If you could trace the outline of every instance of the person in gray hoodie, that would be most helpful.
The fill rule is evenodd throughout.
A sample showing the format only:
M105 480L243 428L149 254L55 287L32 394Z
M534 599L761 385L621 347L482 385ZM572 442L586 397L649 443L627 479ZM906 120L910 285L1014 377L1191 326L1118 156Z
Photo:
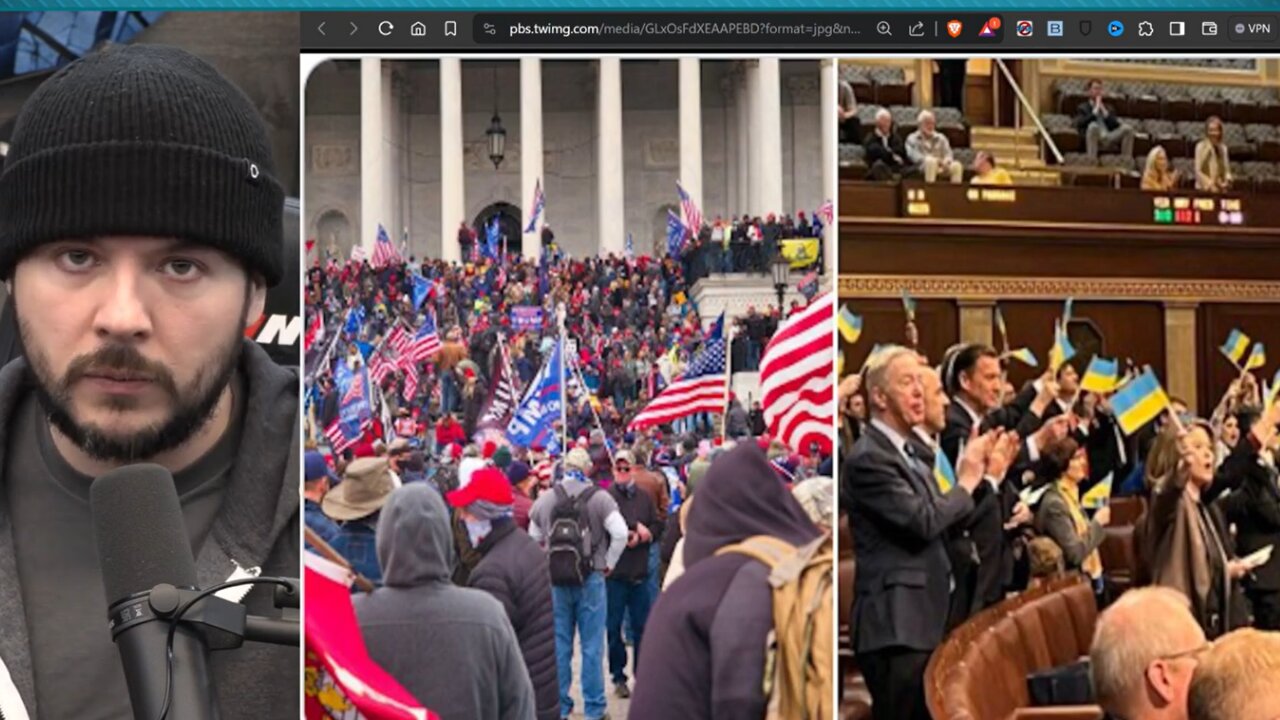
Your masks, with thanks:
M444 719L491 720L535 720L534 692L513 628L500 602L484 591L457 587L450 581L453 538L448 511L439 493L425 484L417 483L394 490L382 510L376 534L377 556L383 572L383 586L372 593L353 597L354 609L370 658L393 676L413 696Z
M126 677L107 622L107 601L94 531L95 520L119 523L128 519L91 516L89 495L94 479L120 467L147 462L171 472L201 589L216 586L234 575L299 576L299 379L246 337L263 315L266 291L284 278L283 187L275 177L269 136L253 104L211 65L179 49L131 44L88 54L44 80L26 101L15 123L0 181L0 268L24 353L0 370L0 718L133 718ZM248 642L243 648L210 654L209 678L222 719L299 717L298 648ZM241 600L251 615L279 616L270 586L259 585Z

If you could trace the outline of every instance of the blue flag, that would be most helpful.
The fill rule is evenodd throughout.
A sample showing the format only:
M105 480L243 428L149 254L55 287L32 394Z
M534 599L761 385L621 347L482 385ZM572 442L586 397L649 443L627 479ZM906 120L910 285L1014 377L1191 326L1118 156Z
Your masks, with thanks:
M626 237L625 254L628 259L634 258L634 246L632 233L628 232Z
M349 311L344 328L344 332L354 335L358 335L362 328L366 315L365 308L361 305L357 305Z
M345 358L340 358L334 372L335 386L339 393L340 397L345 397L352 381L353 374Z
M725 321L725 312L722 311L720 315L708 330L706 337L707 341L717 340L723 338L724 325Z
M496 260L500 260L500 250L499 246L500 240L500 231L497 214L495 215L486 227L486 239L485 254L492 259Z
M681 221L679 216L669 209L667 221L667 242L668 254L674 257L679 257L683 250L686 233L686 229Z
M517 407L507 429L508 439L514 444L522 447L543 446L549 449L557 445L554 423L561 417L564 394L561 385L562 360L561 343L557 342L546 362L531 383L524 397Z
M363 431L363 427L372 420L372 412L369 400L367 368L362 367L358 373L353 374L350 384L341 397L338 420L339 426L345 438L350 439L357 438Z
M420 276L413 277L412 300L415 311L419 309L430 293L432 282Z

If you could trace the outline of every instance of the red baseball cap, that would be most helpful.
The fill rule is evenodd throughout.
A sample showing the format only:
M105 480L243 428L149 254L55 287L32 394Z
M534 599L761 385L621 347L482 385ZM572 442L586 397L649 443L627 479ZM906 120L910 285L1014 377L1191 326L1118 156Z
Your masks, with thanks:
M491 467L484 467L473 472L466 486L446 494L447 503L456 508L464 508L479 499L498 505L510 505L515 502L510 482L502 471Z

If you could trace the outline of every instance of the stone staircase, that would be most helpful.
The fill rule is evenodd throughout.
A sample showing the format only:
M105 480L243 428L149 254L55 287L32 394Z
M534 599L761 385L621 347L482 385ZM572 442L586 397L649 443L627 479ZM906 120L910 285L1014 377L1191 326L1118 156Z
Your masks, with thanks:
M973 126L970 131L970 146L977 150L984 150L994 153L1000 166L1008 170L1017 184L1055 186L1060 184L1061 179L1059 171L1047 167L1040 142L1035 127L1011 128L987 126Z

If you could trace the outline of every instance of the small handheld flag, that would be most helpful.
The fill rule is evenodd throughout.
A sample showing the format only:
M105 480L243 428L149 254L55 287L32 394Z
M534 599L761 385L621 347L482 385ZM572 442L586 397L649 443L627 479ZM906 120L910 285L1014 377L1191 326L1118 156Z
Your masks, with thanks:
M1009 342L1007 328L1001 309L997 306L994 311L995 323L1001 338L1002 346L1007 353L1009 350Z
M1034 354L1029 348L1024 347L1008 352L1005 356L1017 360L1030 367L1038 367L1038 360Z
M1124 385L1113 397L1111 401L1113 411L1122 431L1127 435L1131 435L1155 418L1170 405L1169 399L1152 370L1148 369Z
M537 224L545 205L545 197L541 185L540 179L535 181L535 186L530 220L524 231L525 235L536 231Z
M915 320L917 303L915 299L911 297L907 290L904 288L902 292L902 301L908 322L914 322Z
M1074 301L1073 297L1067 297L1064 303L1064 311L1062 319L1063 328L1067 327L1072 317L1073 301Z
M954 487L956 483L956 476L953 468L949 460L944 452L939 451L935 455L934 478L941 492L945 494L951 491Z
M1250 342L1250 338L1238 329L1233 329L1224 343L1219 350L1238 368L1249 347Z
M1108 474L1096 484L1081 497L1081 507L1088 509L1099 509L1106 506L1109 502L1112 492L1114 477L1114 472Z
M1253 348L1243 369L1247 372L1255 369L1262 368L1266 363L1265 349L1263 343L1259 342L1253 345Z
M1076 350L1070 341L1063 325L1055 320L1054 344L1050 351L1049 364L1049 369L1056 373L1061 366L1073 358L1076 354Z
M677 215L668 208L667 227L667 244L668 254L673 257L679 257L683 251L685 238L687 234L687 230Z
M838 317L838 326L841 334L847 343L856 343L862 333L863 321L862 317L851 312L846 305L842 305Z
M1117 361L1095 356L1090 362L1080 384L1081 389L1097 393L1109 393L1116 389L1119 378L1119 369Z

